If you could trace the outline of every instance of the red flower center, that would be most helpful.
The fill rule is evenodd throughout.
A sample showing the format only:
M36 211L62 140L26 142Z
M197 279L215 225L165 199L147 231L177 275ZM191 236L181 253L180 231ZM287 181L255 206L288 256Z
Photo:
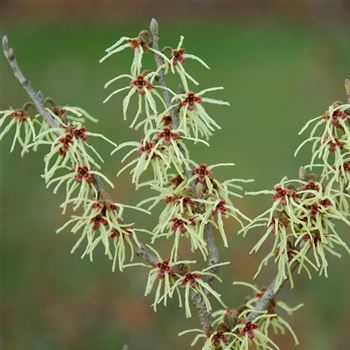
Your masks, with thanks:
M174 50L172 51L173 65L175 66L178 62L182 63L185 62L185 58L182 56L186 53L185 49L181 48L182 49Z
M245 325L241 330L240 334L243 335L248 334L248 337L251 339L255 338L254 337L254 330L258 329L259 327L259 325L250 321L247 321L245 324Z
M169 266L169 261L165 260L164 261L156 263L155 266L158 270L159 268L158 277L161 279L163 279L165 274L174 275L175 273L172 267Z
M147 43L140 37L135 37L137 38L132 38L128 39L129 45L130 43L130 48L135 50L136 49L140 47L142 47L143 51L146 52L148 48L148 47Z
M200 166L193 169L193 174L195 174L199 175L198 180L199 182L203 183L205 182L205 178L206 176L210 178L211 180L213 177L213 175L211 171L210 171L205 163L202 163Z
M275 187L274 190L275 192L273 196L273 200L280 200L282 205L286 205L287 204L287 200L288 198L292 198L295 199L300 197L296 190L296 188L292 185L286 186L288 187L283 188L279 186Z
M154 141L144 142L144 140L141 140L141 145L138 149L139 153L143 154L144 152L147 156L148 159L148 154L149 156L154 149L156 144L156 142ZM159 158L159 157L160 156L155 153L152 154L152 159ZM157 149L160 152L164 150L164 147L158 146Z
M171 143L171 139L176 140L181 138L179 134L177 133L173 133L170 128L164 128L163 131L158 134L158 138L163 138L166 145L170 145Z
M187 104L188 105L188 109L191 111L195 109L197 103L201 103L202 102L202 98L199 96L195 95L195 93L193 92L188 92L187 96L180 102L179 106L181 107Z
M78 167L76 171L75 181L80 182L83 180L89 183L90 183L94 182L94 178L92 174L89 173L89 170L87 166L82 166L84 167Z
M347 161L343 163L343 167L344 171L348 172L349 174L350 172L350 161Z
M99 229L99 228L101 224L106 225L108 224L107 220L104 216L99 214L91 219L91 221L93 225L93 229L95 230Z
M181 175L177 175L177 176L170 178L169 181L170 184L176 186L174 187L178 187L184 180L184 179Z
M136 88L136 91L140 94L144 94L145 92L144 88L149 89L153 88L152 84L147 80L145 80L143 75L139 74L141 75L137 75L136 79L132 80L130 84L132 86Z
M320 207L326 208L330 206L332 206L332 202L327 198L323 199L322 199L318 202L316 202L310 205L306 205L305 208L309 210L311 218L315 219L316 218L318 214L322 214L320 211L321 208Z
M196 273L187 273L184 277L181 282L181 286L182 284L183 286L189 283L192 287L196 287L198 283L198 281L196 281L200 278L200 274Z
M319 231L314 231L316 232L312 232L310 236L310 234L304 234L303 236L303 240L305 241L309 241L309 240L313 242L315 245L319 242L321 241L321 236Z
M180 230L181 233L185 233L187 230L186 225L189 225L184 220L176 218L173 218L172 220L173 222L172 229L175 233L178 230ZM195 222L193 218L189 219L190 223L189 224L193 226L194 224L195 226Z
M122 235L129 235L133 232L132 231L131 229L125 229L121 232L117 231L119 230L113 229L111 231L110 238L114 239L114 238L116 239L120 237Z
M335 139L334 143L333 141L329 141L328 143L329 147L329 151L333 153L334 152L335 152L337 148L342 149L343 149L345 144L338 139Z
M176 205L182 204L182 208L187 209L194 207L195 202L193 201L192 197L188 196L184 197L179 195L175 195L173 196L168 196L165 198L165 202L168 203L173 203Z
M344 120L347 118L347 114L345 112L338 109L334 111L331 117L331 123L334 125L332 126L341 127L339 124L341 119ZM330 116L328 111L321 117L326 120L330 119Z
M223 341L223 343L229 342L228 341L228 337L229 336L225 335L224 331L216 331L218 332L214 333L211 339L212 344L216 347L219 347Z
M221 200L216 206L213 210L214 215L215 214L219 211L223 214L225 214L227 211L228 210L226 206L226 202L223 200Z
M66 126L65 128L66 132L63 136L58 139L58 142L62 144L62 145L59 150L60 156L64 157L68 151L70 144L72 144L74 138L80 139L85 142L87 139L86 133L86 129L85 127L78 129L76 127L72 126Z

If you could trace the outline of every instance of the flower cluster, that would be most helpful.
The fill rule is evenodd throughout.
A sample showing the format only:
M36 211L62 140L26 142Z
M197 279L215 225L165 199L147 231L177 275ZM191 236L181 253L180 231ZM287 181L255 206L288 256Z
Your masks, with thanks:
M212 169L218 166L231 165L233 164L219 164L207 167L204 163L200 165L194 165L191 172L192 177L184 178L177 176L171 176L168 180L168 186L162 187L153 185L152 189L157 191L157 195L140 202L139 205L143 205L150 202L152 203L148 208L149 211L157 204L163 202L165 206L159 217L159 224L153 229L153 243L160 237L172 238L174 243L171 254L171 261L176 261L179 257L179 249L181 238L185 238L189 240L192 251L199 250L206 261L208 254L207 244L205 234L205 229L208 224L212 225L218 229L225 247L228 247L228 243L224 225L224 218L231 217L237 221L243 226L243 221L250 221L245 215L235 207L230 197L231 195L240 196L239 194L233 191L241 188L235 183L243 180L230 180L223 182L218 181L213 174ZM195 187L192 184L197 183Z
M117 177L128 168L132 168L130 172L132 175L132 181L137 187L140 186L140 177L151 167L153 171L153 178L155 183L161 186L165 185L170 171L174 170L178 173L182 173L184 169L190 171L189 153L183 140L193 140L192 138L184 136L182 131L177 129L173 130L168 126L161 129L153 129L149 130L143 139L139 142L126 142L119 145L112 153L114 153L125 147L133 147L123 158L122 161L123 164L131 155L136 154L136 158L130 161L118 172Z
M171 57L165 57L166 47L160 54L158 50L152 50L163 62L154 70L144 70L142 60L145 53L152 47L147 40L148 36L144 32L135 39L123 38L107 50L107 54L101 61L115 53L130 47L134 50L134 58L131 68L131 74L122 74L105 83L106 88L111 84L123 78L129 79L129 84L111 93L104 102L120 92L129 90L123 101L123 115L126 120L131 99L134 94L138 95L138 105L130 127L143 130L143 136L140 142L131 141L120 144L112 153L118 152L127 147L132 147L120 161L125 164L119 171L117 176L126 170L130 173L132 182L138 187L150 186L157 194L141 202L138 206L149 205L148 210L153 209L158 203L165 203L164 208L159 216L159 222L151 233L153 244L147 246L154 254L156 261L152 264L130 264L125 266L140 265L150 268L145 293L147 295L154 291L154 300L152 305L155 310L160 303L167 304L168 299L177 294L180 306L184 305L187 318L191 316L190 299L194 297L200 297L209 313L212 309L209 296L213 296L223 305L220 296L207 281L219 279L213 272L222 263L197 271L189 271L187 266L191 261L180 259L183 254L181 240L188 240L192 251L199 251L206 261L209 254L206 238L205 229L209 224L217 228L226 248L228 244L224 226L224 218L232 217L244 227L244 222L249 220L232 202L231 196L241 197L239 184L247 181L240 179L235 179L221 182L216 179L213 173L214 168L233 164L219 164L210 166L198 164L191 160L185 141L208 144L201 138L208 139L219 126L203 107L205 103L228 105L227 102L206 97L206 93L223 89L222 87L205 89L198 92L191 91L188 83L198 84L184 68L183 63L188 59L193 59L208 67L202 60L195 56L188 54L182 46L182 37L176 49L170 49ZM171 238L173 243L169 259L163 259L152 246L159 237ZM179 76L182 86L176 94L163 83L164 76L170 72L175 73ZM151 169L152 179L144 181L143 177Z
M133 61L131 67L131 73L135 75L139 74L142 69L142 60L143 56L147 51L151 51L162 57L165 61L170 63L166 56L159 51L152 48L147 41L148 33L147 31L141 31L137 37L122 37L115 43L104 51L107 54L98 61L101 63L111 56L126 49L131 49L134 54Z
M130 258L133 259L134 251L139 245L136 235L136 231L145 231L134 228L133 224L126 224L122 219L123 210L130 206L104 199L104 195L100 191L100 183L102 179L112 187L114 186L100 170L103 159L96 149L87 142L90 137L100 138L116 147L116 144L102 135L88 131L84 124L87 119L96 122L87 112L78 107L58 106L50 99L46 99L44 103L46 110L51 117L56 126L51 125L38 114L30 114L28 110L33 106L29 102L20 109L11 109L3 112L2 125L7 119L11 119L1 133L1 138L16 124L16 130L11 150L17 142L22 146L22 155L31 149L35 150L40 146L44 145L49 147L49 151L44 158L45 167L43 177L48 187L52 186L55 194L61 187L65 187L65 199L61 206L64 214L69 205L73 205L73 210L82 209L82 214L74 215L56 232L60 232L65 228L72 225L71 231L75 234L80 233L80 237L72 250L73 253L85 240L86 244L82 257L87 256L92 260L94 249L102 243L106 254L113 262L113 272L117 265L121 271L125 264L127 248L130 252ZM148 212L138 207L131 207L139 211Z
M340 207L338 199L342 196L341 192L323 185L315 180L290 180L283 178L281 182L275 186L274 191L261 191L250 194L268 194L272 195L273 205L269 209L260 215L250 224L246 228L247 230L257 227L265 227L266 231L250 252L257 252L265 242L272 237L273 243L271 250L261 263L257 273L272 259L277 266L278 270L275 288L277 290L283 281L288 278L293 286L292 270L298 265L298 272L304 269L311 279L310 267L327 276L327 269L328 265L326 253L341 256L335 249L338 245L344 248L350 253L349 249L339 235L334 226L334 220L338 220L350 226L348 218L349 214ZM313 255L313 261L306 255L311 248Z
M22 147L22 150L25 150L30 143L36 138L36 134L35 125L37 124L37 120L29 113L28 109L32 104L26 103L22 108L18 109L11 109L0 111L0 129L1 127L0 136L0 142L6 134L13 128L15 129L15 133L10 151L11 153L13 151L17 143ZM8 124L5 126L6 122Z
M131 97L137 93L139 100L136 114L131 124L136 129L143 127L144 137L138 142L133 141L120 144L112 153L117 152L127 147L132 147L120 161L126 164L119 170L118 175L127 170L137 188L148 185L157 192L156 196L141 202L139 205L151 202L149 210L162 201L166 205L159 218L159 223L152 232L152 244L160 237L172 238L174 242L170 256L170 263L178 262L181 238L187 238L193 251L199 250L205 260L209 254L205 234L206 225L217 227L226 248L228 244L224 226L224 218L231 217L235 219L243 226L248 218L236 208L231 199L231 195L241 197L236 191L241 189L237 183L245 181L240 179L219 182L212 173L214 167L233 164L220 164L207 167L205 164L197 164L191 160L185 141L199 142L209 145L202 138L208 139L215 129L220 129L219 125L208 114L202 104L206 103L228 105L227 102L206 97L206 93L223 89L222 87L205 89L198 92L190 91L189 83L198 84L184 68L184 62L188 59L196 60L207 68L210 68L198 57L187 53L182 46L183 40L182 36L176 49L170 48L171 55L168 57L164 55L169 48L160 51L153 49L146 32L142 32L135 38L123 37L108 50L102 61L116 52L129 48L134 49L134 59L131 66L131 74L122 74L105 83L105 87L123 78L129 79L129 84L123 88L115 90L106 98L105 102L114 95L125 90L129 91L123 101L123 114L126 119ZM156 70L143 70L143 57L150 49L163 63L157 65ZM176 94L163 83L164 77L170 72L175 73L179 76L182 86ZM151 168L152 179L143 181L143 176Z
M75 215L60 228L56 232L58 233L72 225L71 232L75 234L81 232L78 240L72 249L72 254L86 240L86 247L81 257L89 256L90 260L93 261L93 253L95 249L99 244L103 245L105 254L109 259L113 260L113 265L112 270L114 271L117 263L120 271L122 271L125 264L126 256L126 247L129 247L130 255L130 260L133 260L134 254L134 247L140 246L135 232L145 230L135 229L131 224L125 224L122 218L124 208L130 208L148 213L147 211L136 207L132 207L124 204L116 203L106 200L91 200L85 199L84 204L85 210L82 215ZM114 248L114 253L111 252Z
M217 267L222 266L229 264L229 262L224 262L226 263L221 263L210 266L209 267L199 271L185 271L182 275L178 274L177 277L178 277L171 288L170 295L171 298L176 290L179 296L179 305L181 308L184 303L185 309L185 313L187 318L191 317L190 299L194 296L200 296L202 299L205 307L208 312L212 312L212 305L211 307L210 297L214 297L223 307L225 307L220 294L213 289L205 280L208 276L209 277L213 278L220 282L222 282L220 278L215 274L209 271ZM184 298L184 302L182 302L182 297Z
M234 285L242 285L250 288L255 292L253 296L248 298L245 304L236 309L226 308L213 312L212 332L204 332L200 329L193 329L182 332L179 335L191 333L198 333L195 337L191 345L195 345L200 339L205 339L201 350L213 350L217 349L228 350L247 350L251 348L262 349L279 349L278 345L274 343L271 337L271 333L278 334L285 334L287 330L292 336L296 345L298 344L298 340L293 330L289 324L279 313L284 312L290 316L302 306L302 304L292 308L280 300L273 299L264 313L258 313L252 321L250 315L256 314L255 305L264 294L265 290L261 290L250 284L242 282L235 282Z
M349 210L350 170L350 104L334 102L325 113L307 123L300 134L314 124L309 137L296 149L296 154L307 144L312 143L312 157L305 169L320 169L320 176L305 173L297 180L284 177L272 190L249 193L272 195L272 206L252 221L235 206L231 197L241 197L241 184L251 180L235 179L220 181L214 176L213 169L222 166L232 166L234 163L221 163L209 166L204 163L199 164L191 160L185 141L209 145L207 141L220 126L203 107L208 104L229 106L228 102L207 97L207 93L223 90L223 86L196 90L189 85L200 85L185 68L186 60L195 60L209 70L206 62L184 49L182 35L176 48L168 47L158 50L158 30L153 19L151 23L152 38L148 31L142 31L135 37L123 37L106 50L101 62L124 50L132 50L133 58L129 72L114 77L105 84L105 89L122 79L127 79L126 85L114 90L103 100L104 104L117 94L125 92L122 104L122 113L125 121L134 103L136 112L129 127L144 132L139 142L124 142L118 146L101 134L87 131L85 120L97 121L80 107L59 106L51 99L42 100L41 93L28 93L34 103L26 103L22 108L0 111L0 141L11 129L15 130L11 151L19 144L22 149L22 155L43 145L49 146L49 150L44 159L44 179L48 188L52 185L54 194L61 188L65 188L65 199L61 206L64 214L69 207L75 213L56 233L70 227L71 233L80 235L71 253L83 246L82 258L88 256L92 262L96 247L102 247L106 256L113 261L112 270L133 266L143 266L149 269L145 295L154 294L153 307L155 311L160 303L165 305L176 293L180 307L184 306L186 317L191 317L190 300L196 305L200 315L214 318L212 324L201 317L205 331L197 329L185 331L179 334L198 333L191 345L204 338L203 350L247 350L251 348L265 350L280 349L270 337L271 333L290 333L298 345L298 340L290 325L280 314L281 309L290 315L300 307L291 308L276 298L276 294L287 278L293 287L293 271L305 270L311 279L311 269L327 276L329 254L340 257L340 247L350 254L350 250L337 231L336 221L350 226ZM239 223L244 234L250 229L264 227L264 232L250 252L258 252L267 240L272 240L272 247L259 266L257 273L272 260L276 264L278 272L273 285L267 289L259 289L249 283L235 282L253 290L254 294L238 309L227 308L218 292L213 289L213 281L222 281L216 274L217 268L229 263L218 263L216 242L211 228L216 228L224 246L228 248L228 239L224 223L225 218L232 218ZM114 146L112 154L128 147L132 149L122 158L121 163L127 162L118 173L128 170L137 189L146 185L158 194L141 202L135 207L112 201L102 182L114 186L101 171L102 156L87 140L91 138L100 138ZM130 208L147 213L159 203L164 204L158 223L152 231L136 229L133 224L127 224L123 218L124 209ZM190 268L196 261L181 259L185 251L180 244L186 238L192 252L199 251L205 260L209 260L209 267L202 269ZM163 259L152 245L161 237L171 238L173 242L168 259ZM168 73L176 74L181 84L176 90L168 88L165 78ZM144 71L144 55L150 52L155 55L156 68ZM139 230L151 236L151 244L140 243L136 234ZM145 258L147 264L132 263L135 254ZM213 298L224 308L212 313ZM4 37L5 55L11 64L15 56L6 52L7 41ZM149 169L153 169L151 179L144 182L142 178ZM41 115L29 112L40 104ZM145 204L149 205L148 210L140 208Z
M177 104L170 106L169 108L179 107L179 121L180 119L179 127L184 130L190 135L197 139L200 137L207 139L211 136L216 129L221 129L214 119L209 116L202 104L205 103L229 106L229 103L224 101L205 97L202 95L212 91L223 90L223 87L215 87L202 90L196 93L192 91L185 90L185 92L180 94L174 94L172 101L176 101Z
M321 168L321 174L320 178L330 183L331 187L334 183L339 186L341 190L346 191L350 188L350 104L344 104L340 102L334 102L324 114L309 121L302 129L299 134L303 133L313 124L309 137L304 141L300 145L296 150L295 155L299 153L304 145L312 142L312 158L310 162L306 167L311 169L316 168Z
M185 70L184 65L185 61L189 59L194 60L198 62L206 68L210 69L208 65L201 59L197 56L187 53L186 49L182 47L183 42L185 37L181 36L178 44L176 48L167 47L162 50L165 51L170 51L170 57L164 61L164 64L159 67L158 70L159 71L164 69L165 74L167 74L169 69L170 69L172 73L177 73L181 80L181 82L186 91L188 90L188 80L196 85L200 84Z
M187 318L191 318L191 311L190 302L193 297L199 295L203 300L207 312L211 312L212 308L210 298L213 297L224 307L225 307L220 294L211 288L209 284L204 280L208 277L212 277L222 283L221 278L210 272L211 269L229 264L229 262L213 265L200 271L189 271L189 265L197 262L195 261L185 260L173 262L162 259L158 252L152 246L146 245L155 255L157 260L153 265L149 265L140 263L134 263L125 265L125 267L136 266L142 266L150 269L148 276L145 292L146 297L154 290L154 300L152 304L153 309L156 311L158 305L162 303L165 307L169 298L171 299L176 293L180 309L185 306L185 313Z

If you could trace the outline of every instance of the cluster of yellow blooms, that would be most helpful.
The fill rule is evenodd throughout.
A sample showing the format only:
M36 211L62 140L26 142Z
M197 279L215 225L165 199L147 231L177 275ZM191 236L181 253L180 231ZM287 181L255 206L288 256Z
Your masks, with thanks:
M93 258L95 248L102 247L106 256L113 262L112 270L141 265L149 270L144 296L154 293L153 309L165 304L176 294L180 307L184 307L186 317L191 317L190 300L199 296L207 313L212 315L211 332L195 329L185 331L179 334L198 333L192 344L204 338L203 350L247 350L251 348L266 350L279 349L269 334L291 332L296 344L297 339L291 327L280 314L280 309L291 314L301 306L290 308L284 303L272 297L264 311L256 308L265 292L248 283L238 282L233 283L251 288L255 294L236 310L228 308L217 291L213 289L211 281L220 279L214 272L217 267L229 264L210 261L209 266L203 269L191 268L197 261L184 258L183 242L187 241L192 253L198 253L206 262L211 256L206 230L209 226L216 228L225 248L229 245L223 219L232 218L238 222L244 235L253 228L264 228L264 232L251 251L255 253L272 238L271 248L259 267L257 273L271 261L278 267L274 287L275 294L287 279L293 287L293 270L305 271L311 279L313 269L327 277L328 254L340 257L339 247L350 253L350 249L336 229L335 222L340 221L350 226L348 199L350 186L350 105L337 102L331 105L326 113L306 124L301 133L315 122L309 137L301 144L296 153L305 145L312 142L312 157L305 170L321 169L320 175L310 174L300 179L283 178L272 190L247 193L272 195L272 206L252 221L240 211L233 202L233 197L243 197L241 184L251 181L242 179L218 180L214 174L214 168L235 165L229 162L209 165L192 161L185 140L209 146L208 139L220 126L206 111L204 104L230 105L226 102L207 97L207 93L222 90L221 86L193 92L189 87L200 83L185 70L187 60L194 60L209 70L209 66L198 57L189 53L182 47L184 39L182 35L176 48L154 49L147 32L143 31L136 37L123 37L107 49L101 62L124 50L132 51L133 56L130 72L113 78L105 84L105 89L124 78L128 84L111 92L103 102L109 101L117 94L126 92L122 105L123 120L128 120L130 105L136 101L136 112L129 127L143 130L143 139L117 145L102 135L88 131L84 122L96 120L80 107L58 106L50 99L43 102L56 127L54 127L31 111L33 104L27 102L22 108L0 111L0 141L10 130L15 129L11 152L19 143L22 155L45 144L50 149L44 158L43 178L48 188L52 186L54 194L64 187L65 199L61 206L64 214L68 209L74 214L57 232L70 228L71 232L79 236L72 253L85 244L81 257ZM115 202L105 193L101 193L101 181L113 187L113 183L100 171L103 158L89 142L89 138L100 138L114 146L113 154L131 146L121 162L126 164L119 170L118 175L128 169L133 184L138 188L147 186L157 194L133 206ZM126 208L148 213L158 204L164 205L153 231L138 229L124 221L123 214ZM146 263L132 263L136 249L149 249L154 258ZM154 246L161 238L172 240L172 249L164 259ZM143 70L143 58L149 51L157 57L155 70ZM181 87L173 91L163 81L166 74L176 74ZM147 233L150 237L149 244L140 243L136 232ZM214 298L223 309L214 312L212 305Z

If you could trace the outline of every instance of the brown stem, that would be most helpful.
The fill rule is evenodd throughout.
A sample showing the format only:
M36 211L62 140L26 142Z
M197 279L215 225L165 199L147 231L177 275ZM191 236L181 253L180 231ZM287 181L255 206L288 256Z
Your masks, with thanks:
M32 86L30 82L26 79L21 70L16 60L15 55L13 49L9 47L8 39L5 34L2 39L2 43L3 51L4 55L8 61L15 76L23 88L29 96L33 102L38 112L52 128L56 128L60 126L57 123L50 115L45 108L43 102L45 98L44 98L43 94L39 91L35 91Z
M209 253L209 265L219 264L220 260L219 251L215 241L212 224L208 223L205 227L204 231ZM193 294L192 296L192 300L197 309L203 330L207 332L211 330L211 325L212 319L210 313L207 311L202 299L199 295ZM152 48L159 51L159 26L157 21L153 18L150 23L151 43ZM176 107L171 110L173 124L174 128L178 128L179 124L179 111ZM163 96L167 106L171 107L171 95L167 89L163 89ZM161 86L167 88L166 80L163 72L160 69L158 76L158 81ZM163 58L155 53L154 55L156 64L158 68L164 64ZM210 277L207 281L210 286L214 283L214 278ZM192 171L185 171L188 178L192 177ZM216 273L218 272L218 267L211 269L211 272ZM196 184L192 183L193 187L195 188Z
M347 102L350 103L350 81L349 79L345 79L345 84L344 82L346 95L347 99Z

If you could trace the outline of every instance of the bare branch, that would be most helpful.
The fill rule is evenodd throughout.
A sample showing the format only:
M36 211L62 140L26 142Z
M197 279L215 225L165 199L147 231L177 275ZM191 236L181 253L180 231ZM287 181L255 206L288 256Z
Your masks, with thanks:
M43 102L44 98L43 94L39 91L35 91L32 86L30 82L25 77L20 69L15 57L14 51L9 45L8 39L5 34L2 39L3 52L10 65L11 68L15 76L34 104L38 112L49 124L52 128L56 128L59 126L56 122L47 111L44 106Z
M159 51L159 26L157 21L153 18L150 23L151 43L152 48L158 51ZM166 103L168 107L171 105L171 97L170 92L165 89L163 89L163 96ZM159 72L158 80L159 84L164 87L167 87L165 77L162 71ZM164 64L164 62L163 58L155 53L154 55L156 64L158 68Z
M269 308L269 307L278 294L287 282L287 279L283 281L277 290L275 290L276 279L275 277L264 293L259 299L255 305L254 310L254 312L252 312L248 315L247 319L251 321L253 321L257 316L261 314L262 311L264 311ZM291 267L291 272L293 273L295 271L299 264L296 260Z
M345 88L345 90L347 98L347 102L350 103L350 81L349 79L345 79L345 84L344 82Z

